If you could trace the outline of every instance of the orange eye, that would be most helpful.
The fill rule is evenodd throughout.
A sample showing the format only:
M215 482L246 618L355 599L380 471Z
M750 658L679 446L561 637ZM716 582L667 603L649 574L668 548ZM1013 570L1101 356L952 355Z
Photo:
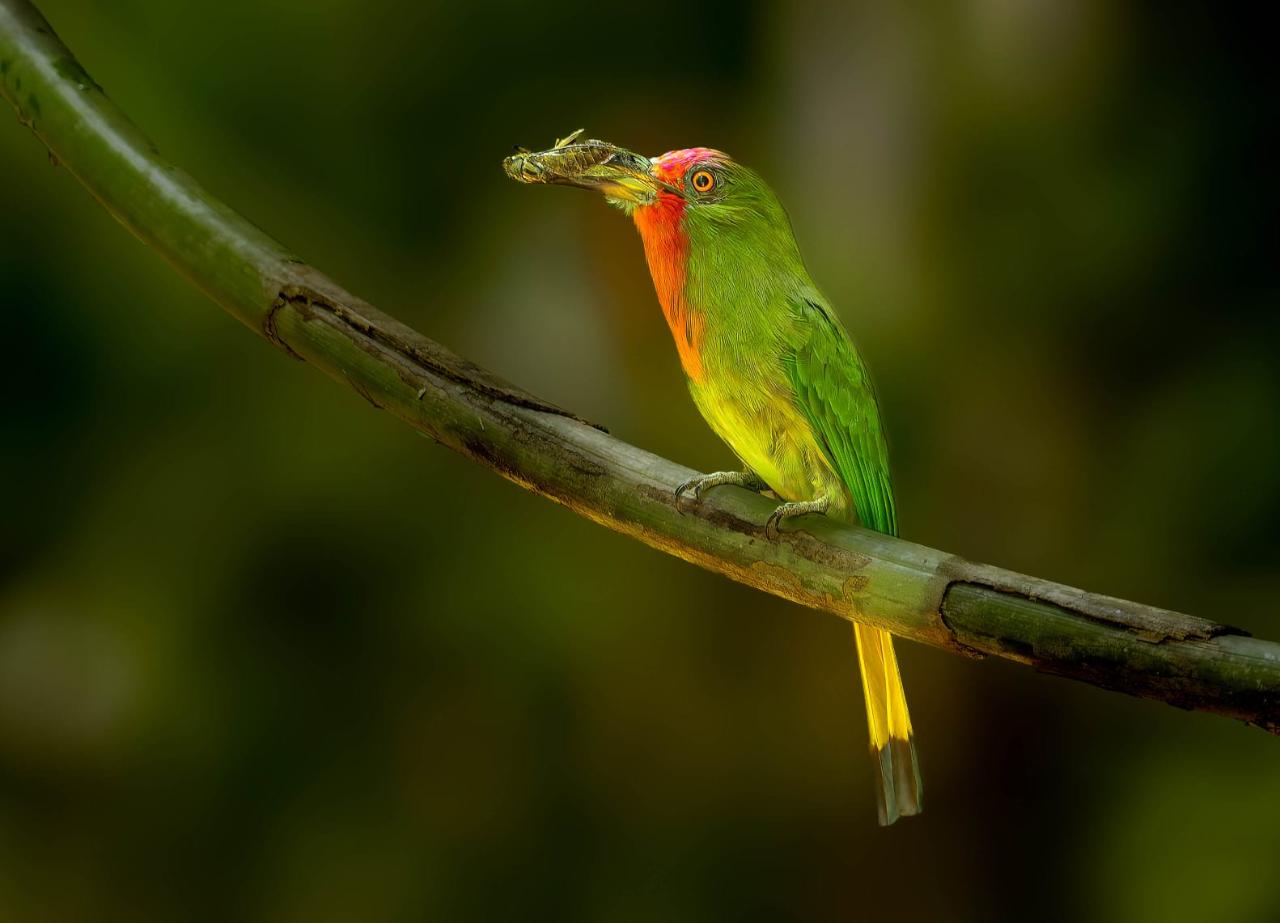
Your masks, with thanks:
M710 171L704 169L696 172L692 177L691 181L694 189L700 193L706 193L713 189L716 181L713 175Z

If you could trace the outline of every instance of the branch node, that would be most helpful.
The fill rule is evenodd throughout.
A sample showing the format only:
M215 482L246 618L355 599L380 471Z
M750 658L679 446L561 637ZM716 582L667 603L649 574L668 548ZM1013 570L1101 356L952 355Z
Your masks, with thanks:
M292 303L290 298L284 292L280 292L272 303L263 319L261 327L264 338L293 358L305 362L304 358L294 350L280 335L277 324L277 315L279 311Z

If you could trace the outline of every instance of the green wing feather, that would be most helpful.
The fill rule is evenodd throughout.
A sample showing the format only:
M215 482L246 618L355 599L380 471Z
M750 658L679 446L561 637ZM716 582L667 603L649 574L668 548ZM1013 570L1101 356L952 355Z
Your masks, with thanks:
M818 297L798 298L794 308L794 327L784 360L798 406L811 425L825 455L850 491L859 520L865 527L896 536L897 523L888 456L874 388L865 367L846 331L834 314Z

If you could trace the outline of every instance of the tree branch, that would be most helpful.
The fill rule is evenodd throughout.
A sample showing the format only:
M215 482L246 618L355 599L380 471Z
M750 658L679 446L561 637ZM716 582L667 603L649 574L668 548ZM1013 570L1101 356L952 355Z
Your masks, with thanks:
M729 487L717 491L693 511L678 510L673 491L692 471L613 438L597 428L516 388L376 310L298 259L167 162L91 79L28 0L0 0L0 94L70 172L126 227L236 318L290 356L309 363L420 431L521 486L565 505L581 515L714 572L795 602L888 629L895 634L959 654L999 656L1102 687L1232 717L1280 734L1280 645L1207 620L1094 594L980 564L894 538L814 518L777 541L765 540L762 526L773 505L763 497Z

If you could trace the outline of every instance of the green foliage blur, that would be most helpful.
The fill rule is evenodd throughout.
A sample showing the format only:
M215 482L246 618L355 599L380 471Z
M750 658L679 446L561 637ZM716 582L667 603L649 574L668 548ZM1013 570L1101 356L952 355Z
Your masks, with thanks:
M0 921L122 920L993 921L1271 921L1280 919L1280 743L1257 730L993 663L900 645L929 793L925 816L878 830L851 636L847 624L738 587L581 520L452 455L244 331L114 223L8 114L0 119L0 733ZM719 146L762 171L787 203L812 271L845 317L876 374L891 437L904 536L974 558L1280 636L1280 331L1275 270L1275 98L1265 78L1264 29L1237 9L1059 0L921 5L871 2L669 4L290 0L41 0L40 6L89 71L169 156L236 208L359 294L472 359L652 450L706 471L731 463L691 406L631 227L591 194L510 184L498 164L514 143L540 148L573 128L649 153L696 145Z

